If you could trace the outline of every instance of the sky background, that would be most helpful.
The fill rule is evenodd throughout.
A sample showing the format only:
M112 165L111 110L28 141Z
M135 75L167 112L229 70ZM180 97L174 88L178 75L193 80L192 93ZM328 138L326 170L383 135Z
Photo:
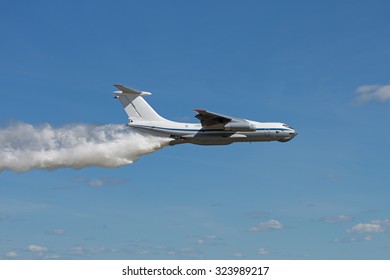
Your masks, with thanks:
M6 170L0 173L0 259L390 259L390 153L389 149L390 129L390 30L390 1L61 1L1 1L0 5L0 123L3 128L16 121L38 125L49 123L56 127L72 124L125 124L128 118L117 100L112 99L113 83L120 83L154 93L146 99L163 117L179 121L197 121L192 110L199 108L259 121L280 121L296 128L300 135L288 143L238 143L226 146L206 147L187 144L164 148L142 158L131 165L111 169L100 168L39 170L17 173Z

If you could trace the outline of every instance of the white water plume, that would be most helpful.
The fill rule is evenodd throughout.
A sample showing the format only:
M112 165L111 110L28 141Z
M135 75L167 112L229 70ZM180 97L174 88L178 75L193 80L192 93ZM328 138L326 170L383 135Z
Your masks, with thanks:
M78 169L90 166L105 167L111 168L131 164L141 156L150 153L167 145L170 139L146 135L138 133L128 127L121 125L93 125L81 124L71 125L55 128L48 124L37 126L24 123L12 123L6 127L0 128L0 172L6 169L18 172L23 172L32 169L46 169L50 170L65 167Z

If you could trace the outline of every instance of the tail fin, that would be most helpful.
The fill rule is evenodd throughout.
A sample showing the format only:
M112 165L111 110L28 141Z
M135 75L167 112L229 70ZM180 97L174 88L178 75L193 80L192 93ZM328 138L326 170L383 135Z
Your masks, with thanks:
M119 91L115 91L113 92L119 100L124 108L129 118L130 122L143 120L150 121L160 121L164 119L156 113L154 109L144 100L143 96L151 95L152 93L135 90L118 84L114 84L115 87L119 89Z

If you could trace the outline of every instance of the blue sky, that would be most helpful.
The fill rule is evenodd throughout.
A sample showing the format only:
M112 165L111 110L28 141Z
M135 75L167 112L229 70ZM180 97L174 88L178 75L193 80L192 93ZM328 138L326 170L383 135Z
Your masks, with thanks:
M153 93L147 100L163 117L181 121L195 121L193 109L199 108L259 121L279 121L288 123L299 131L299 136L289 143L246 143L217 147L186 145L166 147L127 166L111 169L100 168L39 170L17 173L7 170L0 173L0 259L388 259L390 255L389 153L390 85L388 70L390 62L389 1L77 1L1 1L0 6L0 121L3 128L15 120L36 125L47 123L59 127L70 124L125 124L127 117L120 105L112 99L113 83L120 83Z

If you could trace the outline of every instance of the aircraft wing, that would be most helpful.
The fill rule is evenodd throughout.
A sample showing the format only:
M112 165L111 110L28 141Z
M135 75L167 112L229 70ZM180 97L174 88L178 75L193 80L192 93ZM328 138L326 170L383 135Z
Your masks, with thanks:
M216 113L210 112L205 110L197 109L199 110L194 110L198 113L195 117L200 120L201 123L203 127L218 125L222 126L225 130L232 130L232 127L235 127L246 130L245 128L252 130L252 128L247 120L240 118L232 117Z
M194 111L198 113L195 117L201 121L202 126L209 126L213 125L224 124L229 122L233 119L231 117L215 113L204 110L199 109Z

